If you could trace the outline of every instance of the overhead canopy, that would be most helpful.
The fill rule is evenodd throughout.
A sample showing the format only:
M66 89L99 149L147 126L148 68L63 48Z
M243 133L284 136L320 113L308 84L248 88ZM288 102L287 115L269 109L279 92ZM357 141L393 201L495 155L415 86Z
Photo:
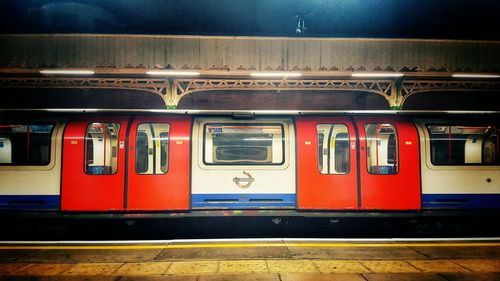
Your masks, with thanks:
M0 68L76 68L96 68L116 70L129 69L124 72L141 73L141 68L150 69L156 68L195 69L216 74L229 74L243 71L296 70L324 75L330 71L376 70L443 72L461 71L484 72L500 72L500 41L460 41L438 40L388 39L300 38L262 37L171 36L127 35L0 35Z

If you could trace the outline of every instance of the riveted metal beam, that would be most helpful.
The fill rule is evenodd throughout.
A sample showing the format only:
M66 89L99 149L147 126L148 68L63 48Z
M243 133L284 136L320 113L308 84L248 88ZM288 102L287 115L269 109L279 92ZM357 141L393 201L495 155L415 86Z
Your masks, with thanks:
M390 102L394 80L353 80L349 79L321 80L289 79L263 79L259 80L253 79L178 79L174 81L174 87L179 100L190 93L207 91L222 90L234 91L241 90L264 90L275 91L273 90L290 91L332 90L353 91L362 91L369 92L383 96Z
M0 77L0 87L9 88L71 88L94 89L120 89L144 91L158 95L163 101L167 109L175 109L181 99L185 96L195 92L252 90L257 91L313 91L317 90L346 91L359 91L368 92L379 95L385 98L392 109L401 109L408 96L426 92L461 91L471 92L480 91L491 91L500 92L500 81L468 80L418 79L399 78L395 80L365 79L361 80L349 79L320 79L238 79L234 78L222 79L193 79L168 77L170 78L137 78L115 77L10 77Z
M168 108L169 102L169 90L172 84L168 79L127 78L98 78L56 77L0 77L0 87L11 88L55 88L108 89L120 89L146 91L157 95L162 99Z
M421 93L427 93L448 91L463 92L474 92L481 91L500 92L500 81L496 80L495 81L475 80L416 80L406 79L402 81L400 93L401 99L399 102L402 106L409 96Z

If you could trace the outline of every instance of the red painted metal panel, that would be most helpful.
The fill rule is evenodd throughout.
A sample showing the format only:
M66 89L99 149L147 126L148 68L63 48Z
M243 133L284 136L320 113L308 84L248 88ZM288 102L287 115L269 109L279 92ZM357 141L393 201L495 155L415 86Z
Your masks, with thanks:
M418 136L416 128L412 122L403 118L385 117L356 117L360 141L360 164L361 192L361 209L368 209L391 210L398 210L421 209L420 171L419 148ZM391 124L396 128L398 141L399 169L398 173L385 175L377 174L369 174L367 166L367 146L366 133L364 127L365 124L383 124Z
M61 210L82 211L115 211L124 209L124 172L125 150L124 146L127 124L127 119L124 117L107 117L103 118L89 118L79 121L69 122L65 130L64 137L62 180L61 205ZM118 168L115 174L109 175L89 175L84 172L85 136L88 125L94 122L101 122L120 123L118 143Z
M162 210L187 210L189 207L189 197L190 191L189 187L190 165L190 133L192 120L191 116L180 116L158 117L145 116L143 117L136 117L132 124L129 137L128 186L127 198L128 198L127 210L147 210L151 211ZM136 156L135 149L137 128L142 123L161 123L170 125L168 156L168 170L166 174L138 174L135 168Z
M297 143L297 169L298 173L297 178L298 182L297 193L298 209L358 209L357 179L356 156L356 142L355 131L351 121L346 117L296 117ZM350 168L348 174L321 174L318 168L318 140L316 126L319 124L343 124L347 126L349 133L349 150Z

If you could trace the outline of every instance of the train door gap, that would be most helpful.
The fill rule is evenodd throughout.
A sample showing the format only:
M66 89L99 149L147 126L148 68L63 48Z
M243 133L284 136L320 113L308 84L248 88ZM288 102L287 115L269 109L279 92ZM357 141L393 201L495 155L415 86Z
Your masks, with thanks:
M356 182L357 188L357 200L358 200L357 204L358 208L361 208L361 197L361 191L362 193L361 186L361 176L360 165L361 167L360 160L360 151L361 147L360 143L359 132L357 124L354 118L355 117L350 116L349 118L352 122L355 134L356 143L356 147L355 151L356 155L356 178L357 178Z
M133 114L129 120L128 125L127 123L125 142L125 157L124 178L124 209L128 209L128 186L129 180L128 182L129 175L129 171L128 166L129 168L130 151L129 147L130 143L130 133L132 126L134 118Z

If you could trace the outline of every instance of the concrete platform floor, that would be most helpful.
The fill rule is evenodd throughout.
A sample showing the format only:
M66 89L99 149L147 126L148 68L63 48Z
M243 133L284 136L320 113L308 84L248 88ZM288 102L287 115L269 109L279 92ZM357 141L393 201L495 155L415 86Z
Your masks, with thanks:
M370 280L434 280L438 281L473 280L500 280L500 242L492 241L414 242L379 242L359 241L353 242L272 240L268 241L171 242L148 244L129 243L125 244L74 244L40 245L0 244L0 280L199 280L274 280L278 281L299 280Z

